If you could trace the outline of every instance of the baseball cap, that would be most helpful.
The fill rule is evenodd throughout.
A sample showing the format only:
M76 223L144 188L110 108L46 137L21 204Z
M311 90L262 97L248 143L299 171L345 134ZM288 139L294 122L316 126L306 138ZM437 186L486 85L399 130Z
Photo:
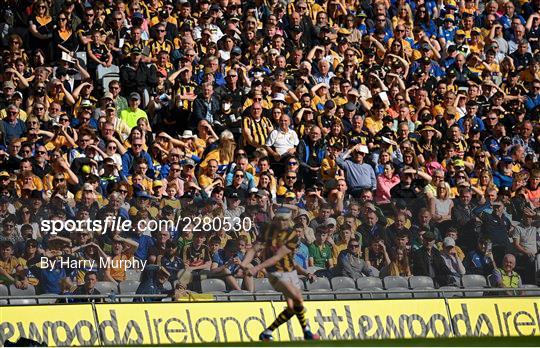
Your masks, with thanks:
M134 99L139 100L141 99L140 94L136 92L133 92L129 94L129 98L130 100Z
M133 47L130 51L131 54L140 55L142 52L140 48L138 47Z
M0 177L8 177L9 179L10 175L7 171L1 171L0 173Z
M446 247L450 246L454 247L455 245L455 240L451 237L445 237L443 241L443 245ZM425 239L425 236L424 237Z
M275 214L275 218L286 219L291 219L292 215L292 213L290 209L286 208L281 208L277 209Z
M241 55L242 53L242 51L240 47L236 46L231 50L231 54L236 55Z
M112 99L110 100L114 99L114 97L112 93L110 92L105 92L102 98L100 99Z
M89 183L85 183L83 186L82 190L85 191L92 191L93 193L94 189L93 185Z
M356 108L354 104L350 102L349 102L344 105L345 112L346 111L350 111L348 112L355 111L356 111Z
M16 87L14 83L10 80L9 80L5 82L4 81L3 88L8 88L15 89Z
M336 226L337 224L336 220L337 219L329 217L331 218L327 218L321 225L326 226Z
M190 166L195 167L195 161L193 159L189 158L188 158L184 160L180 163L184 166Z
M227 198L237 199L241 199L244 198L244 195L242 190L237 189L233 189L227 192Z
M296 197L296 196L293 192L289 191L285 193L284 198L289 199L295 199Z
M85 107L92 107L93 105L93 104L89 99L85 99L81 102L80 106L84 108Z
M161 180L157 180L153 182L152 187L154 188L163 187L163 182Z
M466 35L465 31L464 31L460 29L458 30L457 30L455 34L458 35L466 36L464 35Z

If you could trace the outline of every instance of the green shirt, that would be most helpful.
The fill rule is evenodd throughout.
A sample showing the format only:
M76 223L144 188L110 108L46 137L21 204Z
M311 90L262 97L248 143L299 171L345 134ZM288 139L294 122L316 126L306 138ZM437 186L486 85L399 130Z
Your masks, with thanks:
M332 249L326 242L322 248L313 243L308 246L309 253L309 257L312 257L314 260L314 266L322 268L326 268L327 262L332 256Z
M122 110L120 114L120 119L124 121L129 127L130 129L136 126L137 126L137 122L139 118L144 118L148 119L146 112L141 109L133 110L129 108L128 109Z

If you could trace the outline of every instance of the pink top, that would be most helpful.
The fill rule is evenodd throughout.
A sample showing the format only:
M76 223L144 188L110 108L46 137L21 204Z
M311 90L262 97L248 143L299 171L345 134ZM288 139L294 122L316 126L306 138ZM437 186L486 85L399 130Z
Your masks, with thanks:
M398 184L400 181L399 175L395 175L389 180L384 174L380 174L377 178L377 187L375 197L375 202L378 204L385 204L391 202L391 197L390 192L391 188Z

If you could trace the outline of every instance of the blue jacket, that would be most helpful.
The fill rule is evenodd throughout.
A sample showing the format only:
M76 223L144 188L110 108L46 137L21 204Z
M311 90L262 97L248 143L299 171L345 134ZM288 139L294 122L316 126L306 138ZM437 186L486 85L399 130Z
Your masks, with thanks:
M122 166L121 177L126 178L133 173L133 167L135 160L135 156L130 148L122 157ZM144 158L148 165L148 169L147 174L150 178L154 178L154 169L153 162L150 156L146 151L141 151L140 157Z

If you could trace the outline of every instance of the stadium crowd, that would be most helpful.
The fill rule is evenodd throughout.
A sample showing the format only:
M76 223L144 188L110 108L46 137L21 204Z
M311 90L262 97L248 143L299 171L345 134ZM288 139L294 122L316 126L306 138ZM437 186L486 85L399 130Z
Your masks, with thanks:
M139 293L161 293L166 280L188 289L200 276L223 277L231 289L241 288L234 278L244 278L243 287L253 291L253 282L240 264L247 248L264 233L265 225L274 218L288 220L300 239L294 260L304 268L319 267L318 276L430 276L438 286L457 284L464 273L490 276L495 286L512 287L535 282L535 259L539 250L540 168L538 164L540 93L540 0L374 0L174 0L4 0L1 11L0 180L0 284L24 288L33 285L38 293L93 294L96 281L123 282L127 270L113 261L137 260L146 264ZM42 221L104 220L103 230L87 229L51 233L43 229ZM43 267L41 260L67 258L84 262L75 267ZM150 220L173 221L176 228L144 229ZM114 219L133 221L134 229L107 228Z

